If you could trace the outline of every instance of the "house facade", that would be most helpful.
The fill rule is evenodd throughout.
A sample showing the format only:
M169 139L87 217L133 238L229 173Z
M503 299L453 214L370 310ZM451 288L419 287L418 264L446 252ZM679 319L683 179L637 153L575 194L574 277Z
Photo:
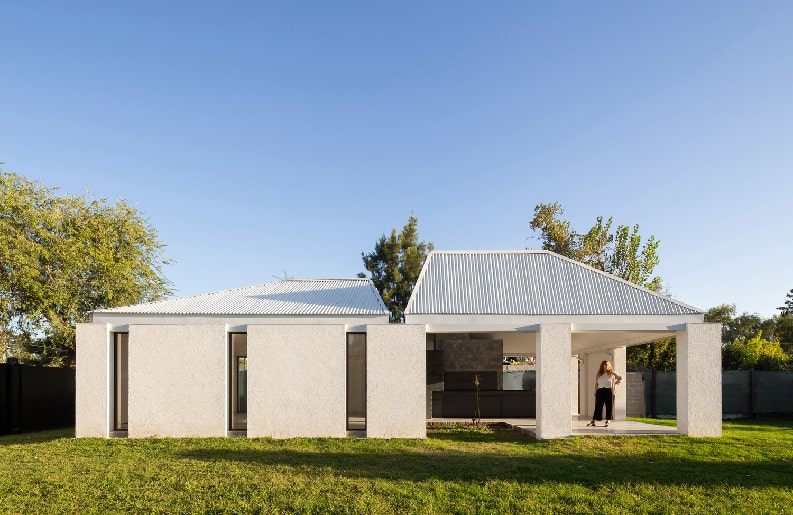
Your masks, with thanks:
M152 436L344 437L349 436L423 438L428 418L472 418L472 397L478 387L483 418L536 418L538 439L570 436L573 416L589 417L593 409L593 377L602 358L625 372L625 347L676 336L678 357L678 432L699 436L721 435L720 326L703 323L703 311L546 251L433 252L429 255L405 313L406 324L388 324L388 312L371 281L364 279L328 280L286 280L251 287L94 312L92 323L77 326L77 394L76 433L77 437ZM618 390L617 419L624 418L624 389Z

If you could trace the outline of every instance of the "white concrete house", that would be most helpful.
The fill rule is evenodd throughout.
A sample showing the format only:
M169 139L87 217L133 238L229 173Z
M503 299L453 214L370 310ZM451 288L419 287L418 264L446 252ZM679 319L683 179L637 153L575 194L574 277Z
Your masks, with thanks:
M423 438L428 417L471 417L472 377L480 377L482 416L536 418L537 437L543 439L570 436L573 416L590 417L593 407L591 385L599 361L610 358L618 371L625 371L625 347L676 335L678 340L678 431L695 436L721 436L720 327L704 323L702 311L547 251L431 252L406 310L406 325L388 324L388 312L371 281L364 279L326 280L287 280L250 287L94 312L93 322L77 326L77 392L76 437L219 436L244 434L249 437L348 436ZM501 364L504 356L536 358L536 373L514 374ZM617 400L617 419L624 418L624 393Z

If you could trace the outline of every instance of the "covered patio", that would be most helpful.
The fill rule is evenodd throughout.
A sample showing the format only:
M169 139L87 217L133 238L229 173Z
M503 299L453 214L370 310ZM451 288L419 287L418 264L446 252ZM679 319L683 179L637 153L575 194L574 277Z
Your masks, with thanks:
M679 433L676 427L625 420L615 421L607 428L601 425L594 427L587 427L587 420L583 420L573 416L571 436L629 436L652 435L671 435ZM530 418L515 418L513 419L480 419L480 424L506 424L516 431L536 439L537 423L536 419ZM470 419L434 418L427 421L429 427L434 427L446 425L472 425L473 423Z
M516 425L539 439L558 438L579 434L632 434L663 434L676 432L696 436L721 436L720 326L703 323L704 311L547 251L463 251L430 253L406 310L406 323L425 325L427 336L428 365L427 388L427 420L471 419L452 408L451 404L471 403L465 397L473 398L473 388L464 386L475 377L487 400L489 413L481 419L517 420ZM676 430L663 426L647 428L625 420L625 388L616 388L614 428L585 428L594 410L594 378L601 362L608 359L620 375L626 374L626 347L673 337L677 338L677 402L678 424ZM515 356L529 363L521 389L532 393L520 399L507 383L509 368L494 356Z

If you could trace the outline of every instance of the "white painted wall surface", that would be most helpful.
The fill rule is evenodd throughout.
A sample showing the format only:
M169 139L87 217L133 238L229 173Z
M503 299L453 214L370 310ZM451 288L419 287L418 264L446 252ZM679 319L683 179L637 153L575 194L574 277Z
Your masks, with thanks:
M146 326L130 325L129 330L129 374L128 437L175 436L194 436L198 437L225 436L227 432L228 341L225 325L164 325Z
M562 438L572 435L572 428L570 384L572 380L571 367L571 324L542 324L537 337L537 401L536 435L538 439Z
M677 427L679 432L696 437L720 437L722 433L721 334L721 324L687 324L686 331L677 335L677 391L676 395Z
M248 362L247 434L249 438L258 437L289 438L294 437L346 437L346 331L344 325L249 325L247 329L248 337Z
M367 332L367 412L366 433L367 437L382 438L426 438L426 374L425 327L421 325L400 325L369 326Z
M108 437L112 422L113 412L110 404L112 391L112 372L111 347L112 337L107 324L97 324L81 323L76 325L76 396L75 437Z

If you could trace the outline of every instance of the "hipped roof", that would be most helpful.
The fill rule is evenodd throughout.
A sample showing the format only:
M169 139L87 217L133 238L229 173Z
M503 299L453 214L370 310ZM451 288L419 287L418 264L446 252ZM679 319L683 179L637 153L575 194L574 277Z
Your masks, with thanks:
M170 315L385 315L389 313L370 279L289 279L252 286L172 299L95 311L95 314L147 314Z
M674 315L703 314L701 310L549 251L527 250L523 251L433 251L428 256L404 314L473 315Z

